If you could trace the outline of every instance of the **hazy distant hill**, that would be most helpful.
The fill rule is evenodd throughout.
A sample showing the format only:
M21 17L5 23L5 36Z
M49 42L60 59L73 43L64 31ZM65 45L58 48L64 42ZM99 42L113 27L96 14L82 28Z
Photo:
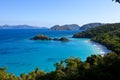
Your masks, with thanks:
M80 26L76 24L72 24L68 25L64 25L60 26L61 25L56 25L50 28L52 30L79 30Z
M86 24L80 27L80 30L85 30L99 26L105 25L102 23L88 23L90 24Z
M0 29L46 29L46 27L39 27L26 25L2 25L4 26L0 26Z

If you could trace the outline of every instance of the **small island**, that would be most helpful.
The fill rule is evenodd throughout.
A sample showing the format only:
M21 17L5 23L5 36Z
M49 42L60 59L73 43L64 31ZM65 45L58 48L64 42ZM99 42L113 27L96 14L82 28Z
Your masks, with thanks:
M51 40L51 38L42 34L39 34L34 37L30 39L32 40Z
M29 39L32 40L50 40L59 41L66 42L71 41L69 39L65 37L57 38L53 38L53 39L48 36L41 34L39 34L37 35L32 38Z
M53 40L57 41L61 41L65 42L70 41L69 39L65 37L60 37L62 38L54 38Z

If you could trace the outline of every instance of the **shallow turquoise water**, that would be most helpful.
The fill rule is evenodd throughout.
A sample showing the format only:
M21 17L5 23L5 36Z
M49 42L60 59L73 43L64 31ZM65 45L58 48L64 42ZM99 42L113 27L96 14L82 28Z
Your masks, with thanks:
M42 70L47 71L47 72L55 69L54 65L53 64L61 60L63 60L72 56L79 57L84 61L86 58L92 54L98 54L101 52L90 42L87 41L90 39L86 39L84 38L78 39L70 38L74 33L79 32L77 31L58 31L40 30L1 30L0 36L2 36L0 39L0 67L8 66L8 72L14 72L15 75L19 75L22 73L27 73L33 70L37 67L38 67ZM52 41L39 41L29 40L29 38L39 33L43 33L42 34L48 35L51 37L60 37L64 36L69 38L70 40L69 42Z

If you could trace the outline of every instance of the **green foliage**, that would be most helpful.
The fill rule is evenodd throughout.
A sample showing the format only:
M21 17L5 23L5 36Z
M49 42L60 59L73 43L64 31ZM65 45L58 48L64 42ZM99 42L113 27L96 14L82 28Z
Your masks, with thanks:
M120 3L120 0L111 0L119 3Z
M116 55L118 54L112 52L112 53L105 54L103 57L100 55L92 55L87 58L86 61L82 62L79 58L71 57L65 60L63 60L55 64L56 68L56 70L54 71L52 71L48 73L42 72L44 71L39 70L39 68L37 68L33 71L27 74L21 74L20 77L15 77L13 73L9 74L7 73L5 68L0 68L0 80L117 80L119 78L120 68L120 55Z
M107 24L103 26L96 27L83 32L78 33L73 35L74 38L91 38L91 40L102 44L104 45L109 49L117 53L118 55L120 52L120 23L115 23L117 24Z
M61 61L59 64L58 62L55 64L54 65L56 68L56 70L63 70L64 68L64 64L63 66L64 61Z
M8 75L6 71L6 68L0 68L0 80L4 79L8 77Z
M90 65L98 65L101 61L102 63L102 56L100 55L91 55L89 58L88 56L86 62L90 63Z

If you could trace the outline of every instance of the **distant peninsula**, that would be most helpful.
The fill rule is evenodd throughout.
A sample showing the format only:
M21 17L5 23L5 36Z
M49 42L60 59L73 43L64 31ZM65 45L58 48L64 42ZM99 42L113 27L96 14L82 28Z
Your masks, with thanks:
M49 29L46 27L40 27L27 25L2 25L1 27L0 25L0 29Z
M77 24L72 24L60 25L62 26L58 25L55 25L49 28L47 27L42 27L27 25L2 25L1 24L0 29L43 29L56 30L61 31L66 30L70 31L68 30L86 30L96 27L101 26L106 24L100 23L87 23L89 24L85 24L81 26L80 26Z
M104 25L106 24L100 23L87 23L89 24L85 24L79 28L81 29L79 30L88 30L88 29L100 26Z
M68 24L70 25L65 25L59 26L61 25L56 25L50 28L52 30L79 30L80 26L76 24Z
M50 28L50 30L88 30L88 29L100 26L105 25L104 23L87 23L89 24L85 24L81 26L80 26L77 24L70 24L59 26L61 25L56 25Z

